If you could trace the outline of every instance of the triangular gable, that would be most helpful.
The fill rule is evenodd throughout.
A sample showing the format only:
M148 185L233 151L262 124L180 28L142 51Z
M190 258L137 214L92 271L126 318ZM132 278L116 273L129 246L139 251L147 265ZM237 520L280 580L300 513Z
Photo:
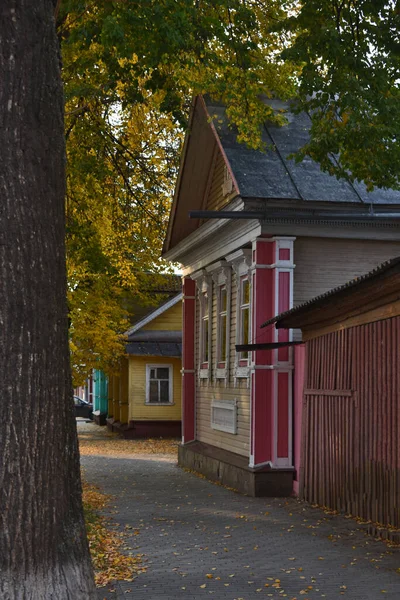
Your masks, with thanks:
M153 321L158 317L175 306L178 302L182 301L182 293L180 293L175 296L162 305L157 308L149 314L135 324L125 332L125 335L128 336L140 330Z
M216 210L220 208L235 196L239 194L239 190L215 128L202 97L198 96L193 102L188 131L185 140L178 179L175 192L163 253L165 253L197 229L202 223L197 219L189 219L188 211L205 209Z

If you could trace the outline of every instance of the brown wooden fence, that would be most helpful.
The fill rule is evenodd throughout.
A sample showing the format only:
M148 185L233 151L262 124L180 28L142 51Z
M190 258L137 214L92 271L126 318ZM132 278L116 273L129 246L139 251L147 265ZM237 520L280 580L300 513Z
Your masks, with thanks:
M303 421L302 462L300 478L300 497L308 501L359 517L384 527L386 534L394 539L395 535L386 532L392 528L400 529L400 316L328 334L309 341L307 347Z

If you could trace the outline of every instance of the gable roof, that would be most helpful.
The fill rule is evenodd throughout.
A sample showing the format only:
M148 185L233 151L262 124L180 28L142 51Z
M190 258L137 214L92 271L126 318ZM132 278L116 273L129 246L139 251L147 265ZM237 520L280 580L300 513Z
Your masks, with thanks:
M125 333L128 337L128 341L130 341L133 334L141 329L156 318L174 306L182 300L183 296L181 292L160 305L134 324L133 326L128 329Z
M189 129L186 136L167 234L163 249L163 255L203 224L199 219L189 219L188 212L204 209L209 180L213 165L213 157L217 151L222 156L233 183L233 191L246 202L245 208L254 210L250 200L274 201L284 209L285 202L294 207L294 216L297 208L310 206L317 202L332 208L346 205L357 210L366 210L372 205L400 207L400 191L377 189L372 192L367 191L365 185L338 179L322 171L316 162L306 157L300 164L287 157L308 142L311 119L307 113L294 114L289 103L274 99L263 100L277 110L284 111L288 124L282 127L266 122L263 127L262 138L268 149L264 152L251 149L237 141L237 131L229 125L225 108L221 103L199 96L193 100Z
M229 126L225 106L209 99L205 99L208 113L217 117L214 121L221 143L236 179L240 195L244 198L275 199L285 199L306 201L390 204L400 204L400 191L380 189L368 192L364 184L352 183L343 179L339 180L321 170L319 165L309 157L298 163L287 157L297 151L308 142L311 119L307 113L295 114L292 110L293 104L276 99L264 98L264 102L276 110L282 112L289 123L281 127L267 122L263 124L262 139L267 148L266 152L251 149L237 141L237 130Z
M180 275L164 273L157 273L141 272L137 274L138 294L133 295L127 295L125 302L127 312L129 315L129 321L131 326L148 316L168 300L177 295L182 289L182 280Z

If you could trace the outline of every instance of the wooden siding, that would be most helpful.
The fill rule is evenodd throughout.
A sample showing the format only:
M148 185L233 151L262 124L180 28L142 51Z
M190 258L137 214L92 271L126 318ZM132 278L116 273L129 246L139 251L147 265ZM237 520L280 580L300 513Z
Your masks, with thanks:
M235 352L236 336L236 285L235 276L232 275L232 294L231 313L229 378L225 386L225 380L213 381L196 379L196 440L245 456L249 456L250 420L250 391L247 385L247 379L238 380L238 387L234 385ZM238 409L237 416L237 434L232 434L211 429L211 403L213 399L222 400L237 400ZM215 286L213 286L212 335L212 349L213 353L211 359L214 368L216 341L216 301ZM199 346L200 318L199 302L197 300L196 305L196 368L199 364Z
M182 330L182 302L180 301L169 309L157 317L142 328L143 330L180 331Z
M120 423L128 423L129 417L129 366L128 359L124 358L121 363L120 386L119 402L120 406Z
M233 192L226 194L223 193L223 187L225 179L225 161L221 152L218 148L211 180L208 193L208 197L206 198L205 209L210 210L219 210L230 201L232 197L236 196L233 186L232 188Z
M176 358L164 357L142 357L137 356L129 358L129 420L158 420L165 421L172 420L176 421L181 419L181 360ZM169 364L173 365L173 400L174 404L168 406L146 405L146 364Z
M296 266L294 270L294 307L368 272L381 263L400 254L400 242L389 242L381 241L302 237L297 239L294 243L294 261Z
M392 535L399 540L400 531L400 449L399 445L400 421L399 397L400 393L400 316L328 334L307 342L307 366L304 395L304 428L300 490L300 495L304 500L371 521L371 533L382 533L390 539L391 533L381 531L382 526L396 528Z

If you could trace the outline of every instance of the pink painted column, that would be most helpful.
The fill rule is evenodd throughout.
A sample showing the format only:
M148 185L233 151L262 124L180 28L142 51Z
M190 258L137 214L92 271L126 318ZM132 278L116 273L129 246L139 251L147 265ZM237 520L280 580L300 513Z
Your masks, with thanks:
M190 442L195 439L195 290L196 283L191 279L186 276L183 280L183 337L182 360L182 444Z
M251 443L250 466L269 465L274 468L292 468L292 372L293 366L292 351L289 347L276 350L258 350L252 353L251 370ZM258 238L253 242L252 257L252 343L267 343L291 340L291 331L277 331L274 326L260 328L264 322L274 316L291 308L293 301L293 238L285 237Z
M294 360L295 369L294 378L294 441L293 445L294 453L294 459L295 475L293 483L293 491L297 496L299 493L301 458L302 417L303 413L303 397L305 374L305 344L303 344L295 347L294 352L295 357Z

